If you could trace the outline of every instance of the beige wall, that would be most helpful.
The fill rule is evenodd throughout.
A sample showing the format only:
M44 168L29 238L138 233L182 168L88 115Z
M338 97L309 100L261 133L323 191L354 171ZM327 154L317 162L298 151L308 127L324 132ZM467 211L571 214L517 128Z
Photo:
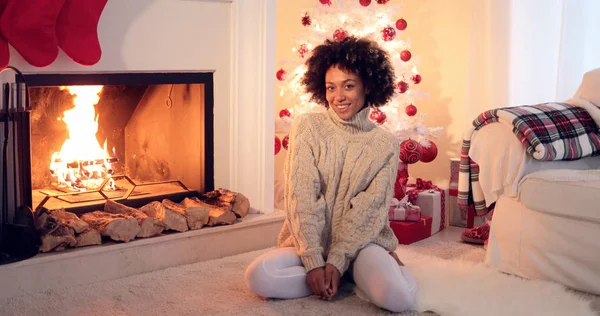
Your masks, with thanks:
M426 125L431 126L442 126L445 130L434 142L438 145L439 152L438 157L431 163L417 163L408 167L411 177L419 177L429 180L433 180L435 184L446 187L449 179L449 157L459 157L462 132L478 113L465 113L465 96L471 13L471 0L403 0L404 10L395 16L407 19L408 27L402 35L411 39L413 56L418 56L421 60L420 71L423 77L419 87L422 92L429 94L428 98L421 100L416 104L420 112L427 114ZM317 0L277 0L277 47L276 55L278 60L294 59L297 55L290 51L293 45L292 37L301 35L302 27L300 19L306 9L319 4ZM286 150L282 150L275 158L275 179L281 179ZM276 111L288 107L277 94L276 96Z

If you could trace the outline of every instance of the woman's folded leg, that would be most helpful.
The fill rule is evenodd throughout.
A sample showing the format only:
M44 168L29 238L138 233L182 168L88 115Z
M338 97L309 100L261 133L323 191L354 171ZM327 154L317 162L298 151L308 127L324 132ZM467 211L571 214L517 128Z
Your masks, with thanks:
M257 294L266 297L273 298L288 299L304 297L312 294L312 292L306 283L306 274L305 269L302 265L300 258L292 247L285 247L272 250L260 256L253 261L247 269L245 273L245 279L248 287Z
M359 252L354 262L353 271L353 277L357 287L363 292L372 303L382 308L395 312L400 312L414 308L417 288L416 280L407 267L400 266L396 260L382 247L374 244L370 244Z

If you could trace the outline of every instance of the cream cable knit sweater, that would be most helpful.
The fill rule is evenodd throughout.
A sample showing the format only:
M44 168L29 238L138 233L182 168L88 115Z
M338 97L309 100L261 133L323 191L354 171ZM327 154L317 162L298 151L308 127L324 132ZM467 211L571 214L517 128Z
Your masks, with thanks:
M398 166L399 146L398 140L390 133L372 123L368 118L369 109L365 108L348 121L341 120L331 108L325 113L312 113L301 115L294 119L290 137L289 151L285 162L284 171L286 181L284 195L287 217L278 239L278 247L295 247L307 272L329 263L333 265L343 274L362 248L372 242L390 251L394 251L399 242L389 226L388 209L393 193L394 183Z

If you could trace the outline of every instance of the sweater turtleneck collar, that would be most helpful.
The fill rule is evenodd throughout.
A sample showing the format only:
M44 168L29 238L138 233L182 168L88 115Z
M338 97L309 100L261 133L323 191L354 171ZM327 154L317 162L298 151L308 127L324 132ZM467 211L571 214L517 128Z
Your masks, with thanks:
M372 131L376 126L369 118L370 108L366 107L362 109L356 114L348 120L344 120L339 117L330 106L326 112L334 124L341 129L352 134L355 134Z

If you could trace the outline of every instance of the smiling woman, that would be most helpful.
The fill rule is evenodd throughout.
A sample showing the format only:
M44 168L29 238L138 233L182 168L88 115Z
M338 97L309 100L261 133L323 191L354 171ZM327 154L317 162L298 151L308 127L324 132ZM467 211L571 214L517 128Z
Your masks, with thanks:
M300 115L294 119L290 135L289 150L284 167L285 179L284 199L287 217L278 239L278 248L257 258L246 271L246 280L250 288L259 295L277 298L296 298L313 294L319 298L329 300L337 294L341 278L345 274L364 292L367 299L376 305L394 312L400 312L414 307L416 283L411 273L394 254L398 241L389 226L387 210L391 200L398 167L399 145L397 138L387 131L376 126L369 118L369 106L380 106L388 102L394 94L394 71L386 53L372 41L349 37L340 41L327 41L314 49L306 63L307 69L302 81L314 101L329 109L323 113L309 113Z

